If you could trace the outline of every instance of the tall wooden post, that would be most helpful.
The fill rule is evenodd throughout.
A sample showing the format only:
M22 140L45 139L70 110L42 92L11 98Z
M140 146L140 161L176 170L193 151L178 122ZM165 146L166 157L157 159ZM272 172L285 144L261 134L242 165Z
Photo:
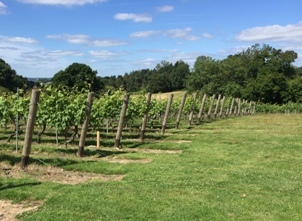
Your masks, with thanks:
M179 111L177 116L176 125L176 129L179 129L179 125L180 123L181 117L185 103L187 95L186 91L183 95L180 106Z
M255 114L256 104L257 103L253 102L253 107L251 115L252 113L252 115Z
M146 103L147 107L143 117L141 132L140 137L141 140L144 140L145 136L145 132L147 123L148 111L149 113L151 98L152 94L149 92L147 95L147 100L146 100L147 102Z
M234 103L234 98L232 98L231 105L229 111L228 116L231 116L232 114Z
M79 157L82 157L83 155L85 143L88 127L90 119L91 110L93 101L93 94L91 91L88 95L86 105L85 117L82 128L80 137L78 150L76 155Z
M205 104L207 96L207 94L204 94L200 108L197 118L197 124L200 124L201 122L201 118L203 114Z
M19 131L19 121L18 110L16 114L15 124L16 132L15 131L16 135L16 154L18 151L18 147ZM17 86L17 100L19 100L19 89Z
M241 100L242 99L238 98L238 106L237 115L240 116L241 116Z
M248 109L247 114L250 115L251 115L252 111L251 108L252 110L252 100L251 102L250 100Z
M32 91L30 103L29 112L27 120L27 124L26 129L24 143L23 147L21 163L21 167L23 168L27 167L29 161L29 157L31 150L32 139L34 128L34 127L36 116L38 105L40 94L40 92L41 91L33 89Z
M207 120L210 120L211 115L213 106L215 99L216 95L214 93L211 99L211 101L207 115Z
M242 107L243 105L242 110L243 115L247 115L247 111L248 109L247 104L248 106L248 100L243 100Z
M229 107L226 108L225 116L228 117L229 115Z
M224 95L221 103L221 107L220 110L219 117L222 118L224 111L224 107L226 98Z
M97 138L96 141L97 139L97 146L96 144L98 150L100 147L100 131L97 131L97 136L96 134Z
M194 113L195 105L197 94L198 93L194 93L193 96L193 102L190 113L189 118L189 125L193 124L192 123Z
M237 107L239 106L235 105L234 108L234 113L233 111L235 117L237 114Z
M123 103L120 115L119 123L116 135L115 144L114 146L115 148L119 148L120 144L120 142L122 135L122 131L124 124L126 113L128 105L129 98L129 94L125 94L127 95L124 95Z
M217 100L216 107L214 113L213 117L214 115L214 118L215 120L218 112L218 110L221 98L221 94L220 93Z
M170 94L166 108L165 115L163 120L161 133L164 134L165 132L167 122L170 110L172 104L173 96L175 95L171 94Z

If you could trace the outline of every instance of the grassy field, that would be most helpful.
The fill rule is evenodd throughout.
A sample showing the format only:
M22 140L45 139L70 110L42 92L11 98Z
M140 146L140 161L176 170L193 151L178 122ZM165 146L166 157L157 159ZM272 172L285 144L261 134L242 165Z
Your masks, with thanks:
M65 150L64 146L54 146L50 140L42 145L33 144L31 159L32 169L26 172L20 171L14 164L20 162L21 155L14 152L14 144L5 144L6 135L1 134L0 153L1 172L0 185L0 200L11 200L15 203L26 202L41 202L41 206L36 210L18 215L19 220L74 220L221 220L302 220L302 115L261 115L230 118L196 126L181 125L180 130L168 129L164 136L154 131L143 144L126 133L123 137L121 150L112 149L113 143L103 140L101 149L96 149L93 145L94 140L88 140L92 146L85 148L86 157L79 159L74 156L76 145ZM69 177L75 177L77 182L60 182ZM64 171L65 177L60 177L59 171ZM89 177L87 181L80 178Z

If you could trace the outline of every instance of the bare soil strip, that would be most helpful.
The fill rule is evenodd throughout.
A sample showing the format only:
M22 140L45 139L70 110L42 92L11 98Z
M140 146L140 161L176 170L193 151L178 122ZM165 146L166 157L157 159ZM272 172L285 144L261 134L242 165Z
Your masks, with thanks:
M3 221L14 221L16 220L15 217L20 214L24 212L32 211L38 209L38 207L42 205L44 203L41 201L23 202L18 204L14 204L10 201L6 200L0 200L0 220Z
M77 184L95 180L104 181L117 181L122 180L125 175L107 175L91 173L84 172L70 171L66 171L61 168L54 167L48 166L48 167L32 164L27 167L26 170L22 170L19 165L12 166L8 165L3 165L3 162L0 166L1 170L0 174L4 173L4 176L16 178L20 178L22 177L29 176L39 181L46 181L64 184L74 185Z
M184 151L180 150L169 150L153 149L149 149L129 148L121 148L119 149L114 149L114 151L119 152L126 152L133 153L137 152L140 153L157 153L176 154L180 154ZM100 150L113 151L113 148L103 147L101 147ZM96 148L96 146L90 146L88 147Z
M125 164L137 163L144 164L152 162L152 159L151 158L141 159L130 159L114 157L107 157L103 158L100 158L109 162Z

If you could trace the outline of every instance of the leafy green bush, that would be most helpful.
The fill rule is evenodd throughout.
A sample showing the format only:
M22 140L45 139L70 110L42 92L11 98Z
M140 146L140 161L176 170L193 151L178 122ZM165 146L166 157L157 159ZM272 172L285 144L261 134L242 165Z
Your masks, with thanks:
M302 113L302 104L298 103L295 103L290 101L290 102L280 105L274 104L270 104L258 103L256 106L256 112L259 113Z

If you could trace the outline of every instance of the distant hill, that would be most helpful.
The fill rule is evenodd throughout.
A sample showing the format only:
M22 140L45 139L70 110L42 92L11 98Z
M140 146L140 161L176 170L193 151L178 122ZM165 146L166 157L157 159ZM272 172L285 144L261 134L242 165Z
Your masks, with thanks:
M37 81L46 83L48 82L51 82L51 78L28 78L27 77L28 81L39 82Z

